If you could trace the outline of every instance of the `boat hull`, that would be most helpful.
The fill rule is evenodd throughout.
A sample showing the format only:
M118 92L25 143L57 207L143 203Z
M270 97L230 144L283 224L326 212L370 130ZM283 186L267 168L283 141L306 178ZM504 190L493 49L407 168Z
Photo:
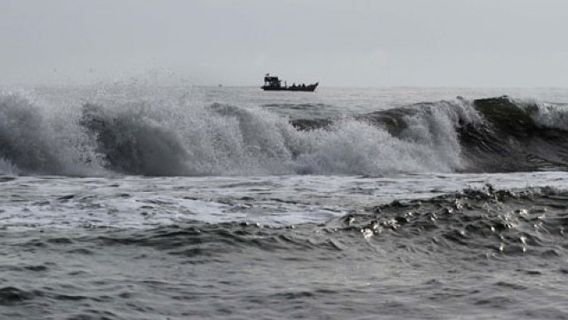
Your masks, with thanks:
M285 87L267 86L265 85L260 88L266 91L293 91L310 92L314 92L317 87L319 83L314 83L316 84L311 84L304 87L299 86L291 87Z

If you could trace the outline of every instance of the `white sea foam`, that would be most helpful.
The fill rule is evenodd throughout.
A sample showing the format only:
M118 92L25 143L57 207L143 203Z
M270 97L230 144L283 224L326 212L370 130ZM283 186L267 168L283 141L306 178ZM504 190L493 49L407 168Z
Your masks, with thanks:
M531 113L532 117L539 126L550 128L554 128L562 130L568 130L568 105L562 104L539 103L535 102L536 107L537 105L537 110Z
M383 175L404 172L450 172L461 168L460 149L456 129L459 113L472 113L467 104L457 101L448 106L435 106L405 118L408 127L396 138L380 126L370 124L363 120L345 118L328 127L309 131L297 130L285 117L257 107L243 107L221 104L207 104L181 100L135 101L105 105L91 104L60 108L46 108L18 95L3 95L0 99L2 152L3 160L22 171L55 174L79 174L88 175L101 172L103 166L120 172L148 175L221 175L308 174L352 174Z
M355 174L382 176L401 173L450 172L462 170L465 166L458 131L463 125L484 122L470 102L462 99L418 104L406 108L413 111L400 114L399 125L395 133L384 124L365 117L331 114L326 117L334 121L328 127L310 130L299 130L290 123L288 117L272 105L269 109L238 98L235 104L215 103L211 101L225 100L215 92L212 97L175 90L160 93L156 88L143 89L126 87L113 91L111 87L101 91L70 90L50 90L38 96L30 93L0 94L0 169L6 172L75 175L90 176L116 172L125 174L184 176L207 175L340 174ZM564 106L542 104L532 116L540 124L554 128L566 128L567 118ZM301 105L307 117L326 115L320 107L312 116L309 102ZM294 115L298 115L298 108L293 108Z

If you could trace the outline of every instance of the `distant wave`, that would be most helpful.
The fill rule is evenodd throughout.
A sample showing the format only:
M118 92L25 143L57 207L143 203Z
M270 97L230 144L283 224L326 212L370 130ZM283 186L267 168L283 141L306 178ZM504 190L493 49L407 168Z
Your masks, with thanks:
M379 176L402 173L439 172L488 172L546 170L566 170L568 166L568 112L565 106L519 101L506 97L471 100L460 99L423 103L341 119L288 119L262 108L250 108L221 104L205 106L153 105L143 102L110 107L94 103L86 103L72 110L49 111L20 95L0 94L0 173L33 174L93 175L111 172L140 175L253 175L276 174L353 174Z

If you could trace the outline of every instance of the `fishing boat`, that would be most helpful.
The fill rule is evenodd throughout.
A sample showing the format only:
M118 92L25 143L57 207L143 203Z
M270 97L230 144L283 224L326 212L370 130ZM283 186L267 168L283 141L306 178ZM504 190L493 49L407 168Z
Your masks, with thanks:
M260 88L266 91L300 91L313 92L318 87L319 82L307 85L302 83L297 85L295 83L290 86L284 81L284 85L282 85L282 81L276 76L271 76L270 74L266 74L264 78L264 85Z

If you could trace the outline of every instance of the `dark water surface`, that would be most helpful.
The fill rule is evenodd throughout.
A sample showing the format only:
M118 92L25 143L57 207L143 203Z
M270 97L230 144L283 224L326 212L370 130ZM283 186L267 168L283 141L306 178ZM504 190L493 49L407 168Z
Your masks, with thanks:
M102 227L64 229L8 227L2 230L0 306L3 317L27 319L179 319L188 317L217 318L413 318L452 319L459 315L463 318L563 318L568 316L566 279L568 275L565 229L568 225L568 194L545 188L514 192L493 190L487 187L428 199L397 202L368 208L365 212L350 214L319 224L310 223L282 226L273 226L242 222L208 223L195 221L147 229Z

